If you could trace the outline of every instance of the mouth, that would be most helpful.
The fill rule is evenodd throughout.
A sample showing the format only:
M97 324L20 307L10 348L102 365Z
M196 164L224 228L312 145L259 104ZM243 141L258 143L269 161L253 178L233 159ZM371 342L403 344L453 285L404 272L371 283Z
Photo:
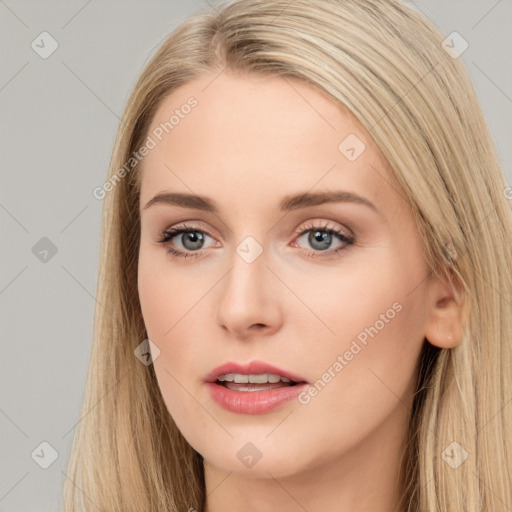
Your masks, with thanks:
M306 379L300 376L271 364L260 361L253 361L246 363L228 362L214 369L206 376L205 381L208 383L214 383L227 388L236 390L247 391L262 389L270 389L287 386L290 387L299 384L307 383Z
M214 383L225 388L235 391L248 392L263 391L278 388L295 386L299 383L281 375L264 373L260 374L251 374L231 373L219 375Z
M218 367L210 372L206 377L205 382L214 401L223 408L235 413L244 414L260 414L269 412L288 403L307 387L308 382L302 377L272 365L259 361L253 361L247 364L227 363Z

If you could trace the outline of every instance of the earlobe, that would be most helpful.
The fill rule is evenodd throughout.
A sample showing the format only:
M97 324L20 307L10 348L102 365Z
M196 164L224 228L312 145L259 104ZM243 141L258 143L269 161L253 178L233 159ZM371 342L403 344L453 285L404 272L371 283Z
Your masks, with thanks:
M462 341L463 325L463 316L464 302L462 294L455 290L453 282L450 279L446 284L438 280L432 284L432 299L425 328L425 337L430 344L440 348L454 348Z

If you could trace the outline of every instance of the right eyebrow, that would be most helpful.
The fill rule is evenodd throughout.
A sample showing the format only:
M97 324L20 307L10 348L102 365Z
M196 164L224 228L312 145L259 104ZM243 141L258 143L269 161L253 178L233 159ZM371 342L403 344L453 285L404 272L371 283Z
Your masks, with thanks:
M155 204L161 204L174 205L185 208L198 209L213 213L218 213L219 210L216 204L212 199L202 196L185 193L159 193L150 200L143 208L144 210Z

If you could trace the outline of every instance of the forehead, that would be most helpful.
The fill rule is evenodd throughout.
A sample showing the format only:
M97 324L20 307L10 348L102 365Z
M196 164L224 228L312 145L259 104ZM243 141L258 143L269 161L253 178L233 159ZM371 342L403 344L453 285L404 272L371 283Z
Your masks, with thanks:
M395 191L388 185L394 178L384 157L367 132L353 116L322 92L296 79L278 77L238 76L224 72L219 75L202 76L180 87L162 101L147 132L155 144L143 161L141 200L142 205L156 193L167 190L198 194L233 200L233 190L238 198L237 206L272 207L282 196L298 191L340 189L364 195L374 202L385 203Z

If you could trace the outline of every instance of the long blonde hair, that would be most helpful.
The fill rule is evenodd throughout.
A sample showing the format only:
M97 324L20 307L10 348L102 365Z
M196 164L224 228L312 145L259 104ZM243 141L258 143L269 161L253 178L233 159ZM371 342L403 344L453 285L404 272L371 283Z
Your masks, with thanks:
M147 336L138 298L137 271L140 230L139 211L140 164L125 165L145 142L149 125L164 96L194 78L207 73L233 72L293 77L316 87L353 114L370 134L390 164L413 211L431 271L440 276L452 275L463 292L466 310L462 342L453 349L437 349L425 341L403 465L403 511L503 512L512 510L512 403L510 399L512 387L512 211L506 198L503 172L469 77L461 61L442 47L444 36L413 8L397 0L238 0L218 5L218 12L202 10L184 22L165 41L143 71L127 103L115 142L107 181L97 195L104 198L94 337L85 397L64 482L65 511L170 511L203 510L206 499L202 458L183 438L165 407L152 365L145 366L134 355L134 350ZM445 460L455 451L463 462L456 468Z

